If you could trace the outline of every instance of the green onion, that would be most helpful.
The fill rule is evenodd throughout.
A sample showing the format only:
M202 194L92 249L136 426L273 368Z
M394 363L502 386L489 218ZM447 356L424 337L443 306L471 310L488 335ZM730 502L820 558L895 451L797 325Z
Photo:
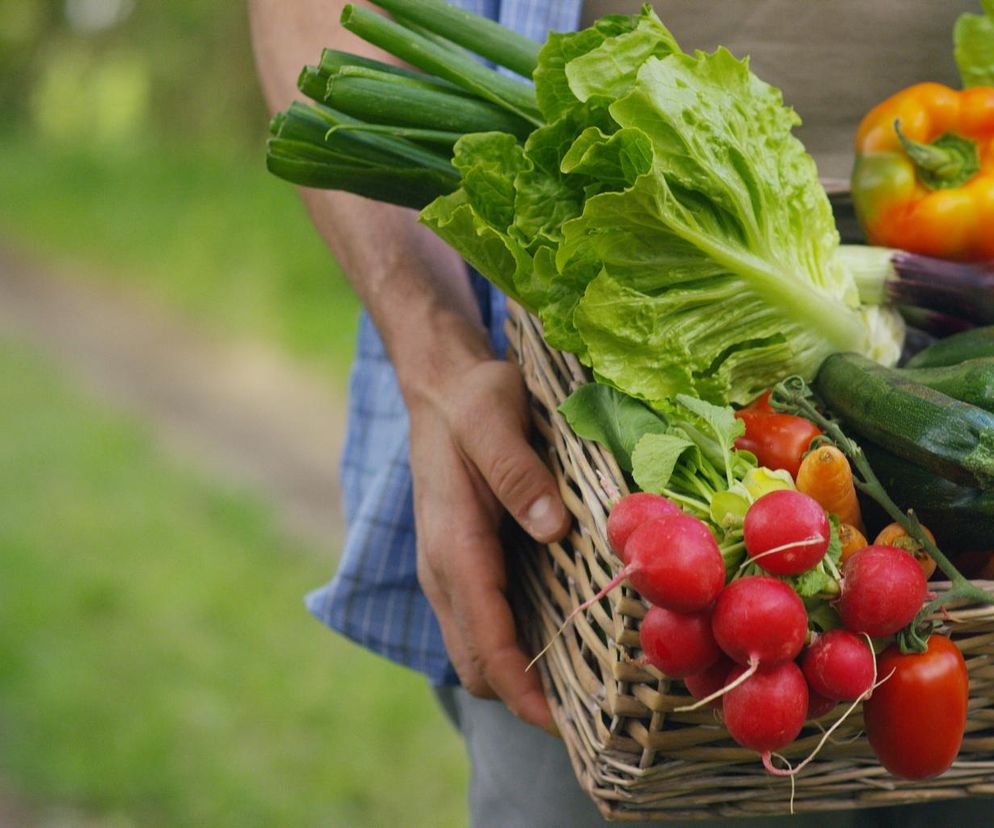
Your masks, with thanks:
M343 190L376 200L414 209L421 209L436 198L453 191L459 184L433 170L415 169L408 165L381 168L353 167L342 164L331 165L298 157L280 148L271 148L267 156L267 170L285 180L306 187Z
M393 125L358 124L341 124L329 130L325 137L337 131L362 132L393 136L410 140L417 143L435 145L447 147L451 158L451 148L459 138L463 137L464 133L439 130L406 127Z
M456 94L469 95L465 90L440 78L392 64L338 50L324 49L317 69L327 77L341 71L354 71L358 69L365 69L389 74L398 78L406 78Z
M536 126L544 124L537 106L533 89L528 84L512 79L484 66L472 58L451 50L441 49L433 41L381 16L350 4L344 8L341 20L343 26L353 33L410 64L453 83L481 98L513 112Z
M269 147L294 145L296 154L316 160L342 161L354 164L366 163L373 164L395 164L398 154L387 147L377 147L374 142L362 141L350 136L329 134L329 130L340 122L317 105L294 102L286 112L275 118L271 126L272 139Z
M470 132L500 131L510 133L524 140L532 130L531 124L512 113L486 102L415 86L409 81L383 74L379 77L365 76L349 73L344 70L329 78L325 100L333 108L370 123L407 126L465 133Z
M449 162L449 158L396 136L380 135L355 119L321 105L296 102L273 118L267 150L267 168L273 173L293 183L309 187L341 189L378 200L419 209L439 196L453 191L459 185L459 175Z
M343 66L336 72L331 74L328 79L328 83L332 83L337 78L358 78L392 84L396 86L429 91L436 94L454 95L463 99L477 100L464 91L431 76L420 73L413 73L409 75L402 75L364 66Z
M535 68L540 45L530 39L510 30L491 20L453 6L441 0L371 0L374 4L383 8L405 23L409 21L495 63L530 79Z
M342 25L361 38L422 71L416 71L339 50L324 49L318 64L302 68L297 86L314 104L295 103L273 119L266 161L270 172L303 186L345 190L383 201L419 208L459 187L460 173L451 163L454 144L465 134L498 131L524 140L542 121L531 85L484 66L471 52L526 76L533 70L539 46L497 24L434 0L408 3L380 2L397 20L348 4L342 14Z
M323 103L327 102L327 86L330 80L340 74L353 76L370 77L416 87L443 92L465 98L473 98L471 94L443 79L342 51L325 49L318 65L307 65L302 68L297 84L299 90L313 100Z
M431 169L457 182L460 176L450 162L450 157L419 146L406 140L361 129L364 125L361 121L325 106L294 102L279 119L274 119L273 138L310 142L318 156L333 152L354 159L364 159L374 163L396 164L401 161L423 168Z
M305 65L298 76L297 87L303 94L315 101L321 103L325 102L327 90L328 76L318 67L310 65Z

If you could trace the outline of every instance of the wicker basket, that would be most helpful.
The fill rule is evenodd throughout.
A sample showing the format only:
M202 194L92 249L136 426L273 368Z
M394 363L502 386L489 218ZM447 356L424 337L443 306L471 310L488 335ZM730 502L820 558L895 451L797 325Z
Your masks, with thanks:
M690 698L682 683L632 663L639 655L638 628L647 606L625 585L575 619L539 662L549 701L579 781L608 820L685 819L787 814L790 806L791 781L766 774L756 753L737 746L709 710L673 713ZM625 493L627 483L612 457L598 446L574 436L556 407L590 376L574 357L554 351L543 342L539 321L512 305L508 330L512 349L521 366L533 401L536 427L575 523L566 540L549 545L544 555L531 548L511 557L518 593L513 597L523 633L535 653L552 638L571 609L604 587L621 565L606 543L605 527L612 489ZM921 783L896 780L878 764L861 732L862 720L858 710L845 721L814 760L795 778L794 811L834 810L994 794L994 606L960 606L949 612L946 629L965 655L970 675L970 702L966 734L958 761L941 777ZM806 725L797 741L782 753L793 761L806 756L846 707L841 706L814 725ZM994 592L994 581L977 584Z

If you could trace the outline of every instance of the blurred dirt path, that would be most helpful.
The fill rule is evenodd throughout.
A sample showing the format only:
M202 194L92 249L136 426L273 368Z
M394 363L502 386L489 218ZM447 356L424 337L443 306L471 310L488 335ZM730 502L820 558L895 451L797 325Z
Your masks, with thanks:
M0 250L0 337L24 341L55 358L82 387L101 400L146 419L167 449L227 482L251 488L276 507L286 530L322 551L337 551L341 524L337 472L344 421L344 404L332 387L284 356L257 344L223 342L185 324L146 299L86 279L70 278L55 269Z

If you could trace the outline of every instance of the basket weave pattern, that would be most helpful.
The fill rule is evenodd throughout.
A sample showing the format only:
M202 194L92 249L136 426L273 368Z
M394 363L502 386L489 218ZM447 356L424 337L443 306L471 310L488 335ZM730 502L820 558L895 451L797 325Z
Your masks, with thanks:
M613 496L627 492L625 479L609 452L574 435L556 408L577 387L591 380L575 357L549 349L542 338L540 322L515 305L511 307L508 330L511 348L523 372L532 399L536 431L574 521L568 537L541 550L520 547L511 556L516 614L528 645L536 652L556 638L539 663L549 701L580 783L608 819L684 819L788 814L791 780L772 777L762 768L757 754L734 744L711 710L674 713L691 699L682 682L668 679L651 667L633 664L640 654L638 628L647 606L631 588L623 586L573 620L560 636L555 637L569 611L604 587L622 566L606 542L606 519ZM953 608L945 620L947 631L966 657L970 678L969 714L963 747L954 766L938 779L914 782L895 779L878 764L862 734L862 720L858 708L835 732L813 761L795 778L794 811L834 810L994 794L994 607L967 605ZM807 756L848 705L841 705L813 725L808 723L795 743L781 753L794 763ZM994 593L994 582L983 581L980 587Z

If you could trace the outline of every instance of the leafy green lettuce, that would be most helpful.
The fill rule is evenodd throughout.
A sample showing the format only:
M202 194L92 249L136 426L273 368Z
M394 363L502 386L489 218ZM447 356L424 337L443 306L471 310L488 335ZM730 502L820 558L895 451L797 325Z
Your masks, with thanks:
M983 15L964 13L957 20L954 27L954 54L964 87L994 85L994 0L982 0Z
M577 435L585 439L597 442L607 448L623 470L631 473L633 469L633 453L641 438L648 434L665 434L669 427L666 419L660 413L649 408L639 401L605 385L594 383L579 386L558 408Z
M811 377L826 354L855 350L882 361L896 361L903 332L895 316L860 306L856 285L841 257L833 216L814 163L791 132L800 121L776 89L761 81L728 52L684 54L650 7L637 16L607 18L579 33L551 36L541 52L535 77L537 99L548 124L533 132L523 147L499 132L467 136L457 144L455 162L465 182L459 190L436 200L422 212L422 220L491 280L541 318L549 344L578 354L599 380L662 408L679 393L719 403L747 401L788 373Z

